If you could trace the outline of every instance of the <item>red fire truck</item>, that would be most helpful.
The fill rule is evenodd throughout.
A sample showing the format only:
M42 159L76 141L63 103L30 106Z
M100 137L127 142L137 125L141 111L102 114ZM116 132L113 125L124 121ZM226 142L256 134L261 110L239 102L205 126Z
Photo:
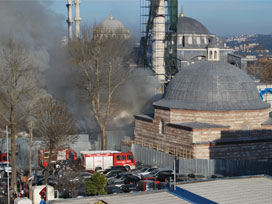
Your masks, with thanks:
M110 167L111 166L125 166L131 168L129 169L134 169L135 167L135 160L132 152L123 152L107 150L105 151L82 151L80 152L82 165L86 170L94 170L98 167L101 167L103 170Z
M0 163L10 163L10 158L8 162L7 159L7 153L1 153L0 156Z
M54 151L51 156L51 162L62 161L73 160L77 160L77 155L75 151L71 149L66 149L62 150ZM38 164L43 167L47 167L48 166L49 158L49 151L47 150L41 150L41 148L38 152Z

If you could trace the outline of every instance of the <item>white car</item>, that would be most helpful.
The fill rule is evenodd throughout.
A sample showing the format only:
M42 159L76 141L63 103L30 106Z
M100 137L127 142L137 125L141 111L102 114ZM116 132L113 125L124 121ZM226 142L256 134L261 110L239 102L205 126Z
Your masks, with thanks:
M2 163L0 166L0 171L3 170L7 173L11 173L12 171L12 166L10 163L7 167L7 163Z

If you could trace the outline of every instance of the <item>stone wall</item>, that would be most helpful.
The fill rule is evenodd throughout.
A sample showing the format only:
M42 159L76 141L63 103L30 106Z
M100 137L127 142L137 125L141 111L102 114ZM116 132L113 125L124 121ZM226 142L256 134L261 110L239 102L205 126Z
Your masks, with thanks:
M135 124L135 143L154 149L177 155L185 158L206 159L244 159L265 160L272 159L272 125L261 125L268 119L269 109L242 111L196 111L172 109L160 109L156 108L154 119L153 118L146 120L136 119ZM191 129L186 130L172 125L166 125L169 123L194 122L199 122L216 124L220 125L229 126L229 128L213 128ZM161 131L161 121L164 121L164 132ZM245 141L249 139L254 141L245 143ZM267 138L271 142L262 141Z
M261 124L265 122L268 118L270 109L255 110L235 111L197 111L189 110L171 109L170 122L174 123L181 122L199 122L217 124L219 125L230 126L230 129L245 129L246 126L249 129L257 129L262 128Z
M192 157L192 152L193 148L192 141L192 135L193 135L192 131L188 131L172 127L165 125L164 134L159 133L159 121L154 120L153 122L136 119L135 124L135 143L138 144L169 153L169 152L184 157Z
M250 160L271 161L272 159L272 141L268 142L263 142L237 143L221 145L220 144L212 145L207 144L199 145L195 145L194 148L194 158L197 159L222 159L243 160Z

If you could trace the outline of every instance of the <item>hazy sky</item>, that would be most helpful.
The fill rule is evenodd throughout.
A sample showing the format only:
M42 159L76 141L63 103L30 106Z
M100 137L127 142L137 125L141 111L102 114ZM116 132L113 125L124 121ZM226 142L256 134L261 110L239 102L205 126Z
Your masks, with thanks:
M213 33L223 36L223 35L242 34L256 33L263 34L272 34L272 0L183 0L179 0L179 8L182 2L183 3L185 16L191 17L201 22ZM110 12L112 11L114 17L123 22L126 27L134 34L139 35L140 13L140 0L82 0L81 9L81 16L83 19L82 23L98 23L108 18L109 18ZM51 5L54 11L67 16L66 0L54 0Z

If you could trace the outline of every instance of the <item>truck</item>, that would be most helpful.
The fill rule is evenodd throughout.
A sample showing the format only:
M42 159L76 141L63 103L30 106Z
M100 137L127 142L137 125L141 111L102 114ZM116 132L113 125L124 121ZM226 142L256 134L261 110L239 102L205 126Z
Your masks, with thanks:
M116 151L106 150L104 151L80 151L81 163L85 170L95 170L98 168L102 168L102 170L106 169L112 166L124 166L128 168L126 169L134 169L135 167L135 160L132 152L128 151L129 152L122 152Z
M60 150L54 151L53 152L51 156L51 162L54 163L58 161L66 161L70 160L74 161L77 160L77 154L74 150L70 149L64 149ZM49 162L49 150L45 150L39 149L38 152L38 164L42 167L47 167Z
M10 158L8 162L7 160L8 156L7 153L0 153L0 164L5 163L10 163Z

